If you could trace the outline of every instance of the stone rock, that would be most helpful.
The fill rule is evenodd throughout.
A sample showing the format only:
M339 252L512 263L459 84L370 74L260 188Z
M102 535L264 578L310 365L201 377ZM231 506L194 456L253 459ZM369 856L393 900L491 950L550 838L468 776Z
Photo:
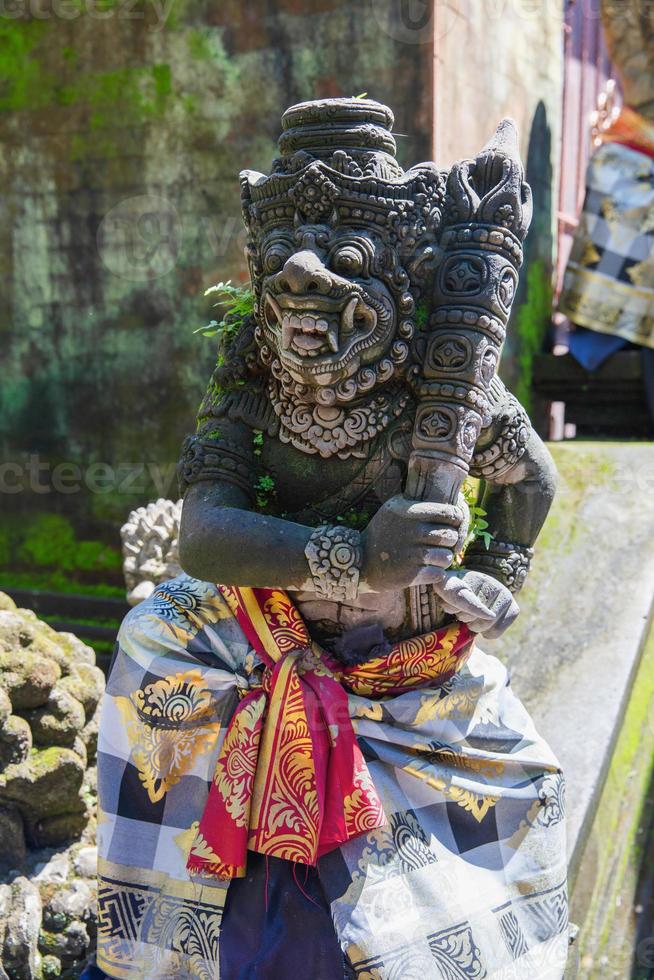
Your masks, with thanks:
M38 953L37 947L41 917L41 900L38 888L25 877L19 877L11 884L10 909L6 919L6 926L2 954L3 967L11 980L32 980L37 975Z
M97 711L84 728L80 734L81 739L86 747L87 760L90 764L95 761L97 757L97 748L99 732L99 712Z
M64 887L58 889L53 895L47 904L46 915L50 920L55 916L60 916L65 928L75 919L85 919L93 902L92 888L86 882L79 880L72 880Z
M51 912L46 909L44 909L42 924L44 932L53 933L63 932L63 931L69 923L68 917L63 912Z
M86 846L79 849L74 859L74 866L77 873L80 877L93 878L97 873L97 846Z
M82 922L75 920L62 932L52 933L41 929L38 946L41 952L56 957L61 960L78 960L86 953L90 945L90 939L88 931Z
M0 609L0 651L9 652L20 650L27 650L31 653L47 658L58 665L63 676L69 673L73 665L79 663L95 664L95 655L93 650L72 633L58 632L37 617L33 611L25 609L4 610Z
M92 647L86 644L74 634L67 632L55 632L57 645L65 656L68 669L74 664L86 664L95 665L95 653Z
M23 821L18 810L12 807L0 807L0 873L5 873L22 865L27 855Z
M57 689L68 691L84 708L86 720L91 718L104 692L105 686L104 674L98 667L87 663L76 663L72 667L69 675L57 685Z
M20 649L28 649L32 652L45 656L52 652L52 648L56 643L57 633L47 624L39 619L32 610L22 609L0 610L0 649L10 651Z
M10 699L7 693L0 687L0 729L2 728L10 716L12 708Z
M46 817L24 816L25 822L26 836L30 846L38 848L60 846L80 838L89 821L89 813L81 800L80 808L68 812Z
M8 695L14 710L23 710L38 707L46 703L50 694L61 674L60 668L53 660L25 649L4 650L0 649L0 686ZM0 618L11 614L0 612Z
M17 715L12 715L0 729L0 773L9 765L19 764L27 759L32 748L32 734L28 722L23 718Z
M150 581L141 581L128 593L127 598L129 605L133 606L138 604L148 598L156 588L155 583Z
M16 805L25 818L33 819L84 810L84 804L79 795L84 777L84 767L81 759L70 749L53 746L42 750L32 752L28 760L18 765L9 766L0 776L0 805Z
M36 865L34 872L33 879L39 886L43 885L60 884L67 881L70 873L70 857L67 851L56 853L47 861Z
M124 558L123 571L127 588L127 600L130 605L135 605L150 595L156 585L180 574L182 570L179 561L178 540L182 506L181 499L175 502L161 498L144 507L140 507L131 512L121 530L122 549Z
M46 746L59 746L72 747L78 734L82 731L86 721L84 709L80 702L74 698L70 692L57 685L51 692L46 704L42 707L27 714L35 744Z
M82 739L81 733L76 736L72 746L71 747L74 752L80 757L85 767L88 762L88 756L86 746Z
M0 610L9 611L13 611L16 609L16 605L14 601L10 596L3 592L0 592Z
M54 980L60 976L62 971L61 961L55 956L51 955L47 955L43 957L41 964L41 972L42 980Z
M6 924L7 916L11 907L11 887L7 884L0 884L0 980L8 980L7 975L2 966L2 953L4 946L4 940L6 932Z

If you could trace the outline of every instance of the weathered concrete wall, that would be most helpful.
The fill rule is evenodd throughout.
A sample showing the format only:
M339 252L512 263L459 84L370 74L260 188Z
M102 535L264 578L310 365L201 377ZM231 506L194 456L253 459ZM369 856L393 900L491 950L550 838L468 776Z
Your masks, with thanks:
M474 155L487 141L499 119L510 115L518 123L523 158L534 197L534 219L526 242L524 270L512 317L502 365L502 376L529 408L532 356L539 351L550 323L560 147L563 70L563 3L553 0L435 0L434 145L438 163L449 166L454 160Z
M645 979L654 963L652 935L639 931L638 894L651 888L653 869L644 850L652 826L654 725L654 496L654 444L642 443L565 442L551 446L559 472L559 491L537 544L533 567L518 601L522 611L514 626L499 640L482 642L484 649L500 656L509 665L513 686L558 757L566 777L566 805L573 921L580 927L580 936L572 950L570 979L596 980L631 976Z

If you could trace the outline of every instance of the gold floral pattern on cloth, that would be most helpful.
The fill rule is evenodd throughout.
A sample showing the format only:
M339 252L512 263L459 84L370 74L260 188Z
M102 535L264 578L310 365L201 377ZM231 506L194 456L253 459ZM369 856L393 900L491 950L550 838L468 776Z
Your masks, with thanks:
M370 773L367 768L356 776L354 791L346 796L344 800L344 809L347 828L350 835L360 834L373 831L380 826L381 820L384 816L381 804L378 799L375 806L374 785Z
M260 755L262 777L255 780L252 802L251 829L248 846L271 856L312 864L317 846L320 818L312 742L301 686L294 662L297 655L288 655L281 664L262 740Z
M250 803L256 771L261 737L262 721L266 705L265 698L259 695L243 705L235 715L222 745L214 776L214 782L225 804L226 809L237 826L242 827L247 826L250 814Z
M212 876L216 877L229 878L242 876L240 867L229 863L223 860L222 856L215 851L198 828L197 821L194 839L188 855L205 862L204 863L212 868Z
M318 731L345 745L348 716L386 816L385 823L340 844L321 865L321 880L336 932L356 974L390 980L433 976L538 976L553 943L563 963L567 952L563 782L554 756L535 730L508 683L505 667L475 648L465 666L439 687L421 686L376 701L341 691L347 703L324 717ZM130 613L130 629L122 631L103 706L99 750L99 895L98 964L115 980L215 980L232 939L223 909L235 866L219 880L188 869L187 861L211 792L225 805L213 779L218 748L198 758L161 805L132 781L134 764L129 740L115 737L123 722L117 701L130 699L130 717L148 691L150 713L138 716L152 727L164 704L175 705L162 690L162 680L173 688L191 674L194 707L202 718L202 689L211 690L225 736L237 711L259 695L272 700L276 683L266 692L246 665L252 651L232 618L215 619L209 604L205 622L184 652L158 626L161 599L151 597ZM313 696L334 681L308 668L312 654L298 649L295 672L307 697L307 719L312 722L316 707ZM355 767L343 795L327 791L324 799L348 800L348 820L367 822L355 814L358 788L365 794L366 780ZM210 587L184 577L167 585L167 592L195 590L199 609ZM196 847L215 862L225 840L205 832ZM462 894L476 897L474 915L458 899ZM288 754L283 768L306 764ZM236 828L228 813L229 823L247 842L248 828ZM283 820L293 815L282 809L274 814ZM251 686L239 702L245 678ZM269 669L278 677L281 663Z
M461 785L457 783L452 772L442 775L438 771L433 765L408 764L404 767L404 771L420 779L471 814L477 822L481 822L501 797L483 793Z
M230 608L216 588L209 583L202 583L184 574L175 579L159 585L148 599L147 613L141 616L128 615L121 626L121 641L126 648L135 652L155 639L165 645L168 650L184 651L198 631L233 617Z
M137 690L128 697L116 697L115 702L123 718L132 754L132 759L151 802L158 802L191 768L199 755L214 748L221 726L217 717L213 696L204 683L201 671L194 669L188 672L171 675Z
M462 652L461 639L468 634L466 628L458 623L448 628L399 642L389 654L368 661L343 673L342 681L352 693L365 697L379 697L399 689L406 690L427 685L435 686L442 683L464 664L472 649L470 644Z
M269 627L282 654L295 649L300 645L307 643L308 637L306 627L294 603L284 591L273 591L271 596L266 601L263 608Z
M355 830L355 810L359 810L365 829L386 820L372 780L362 781L366 766L348 715L347 696L328 658L310 639L307 629L289 597L279 590L218 586L244 633L265 664L259 687L249 689L232 718L197 834L210 844L211 855L192 849L186 866L194 875L223 877L226 868L234 878L246 875L247 850L313 866L322 854L334 849ZM345 813L345 796L351 794L349 822ZM261 713L249 714L255 699L261 706ZM233 764L229 757L233 752L237 758Z

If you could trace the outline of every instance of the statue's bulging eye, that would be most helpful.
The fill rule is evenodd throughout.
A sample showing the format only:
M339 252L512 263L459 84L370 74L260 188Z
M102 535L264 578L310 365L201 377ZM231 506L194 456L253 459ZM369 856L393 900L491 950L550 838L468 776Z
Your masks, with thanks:
M291 253L290 247L282 243L276 243L266 248L263 260L264 273L268 274L273 274L280 271Z
M353 245L346 245L339 248L333 253L331 261L332 267L336 272L348 276L353 276L360 275L364 272L365 266L365 257L359 248Z

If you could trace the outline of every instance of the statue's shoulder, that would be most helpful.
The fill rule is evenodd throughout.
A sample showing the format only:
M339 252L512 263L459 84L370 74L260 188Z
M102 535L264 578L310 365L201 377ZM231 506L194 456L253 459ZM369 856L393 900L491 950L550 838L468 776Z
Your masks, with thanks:
M469 467L472 475L492 482L510 470L524 455L532 428L529 416L519 401L506 387L497 374L492 380L488 392L488 411Z
M241 429L260 431L272 436L277 435L278 425L269 394L269 375L258 359L258 350L254 339L255 323L254 318L248 318L234 335L221 340L216 367L212 375L199 409L197 423L197 435L207 435L220 422L223 426L227 425L235 434Z

